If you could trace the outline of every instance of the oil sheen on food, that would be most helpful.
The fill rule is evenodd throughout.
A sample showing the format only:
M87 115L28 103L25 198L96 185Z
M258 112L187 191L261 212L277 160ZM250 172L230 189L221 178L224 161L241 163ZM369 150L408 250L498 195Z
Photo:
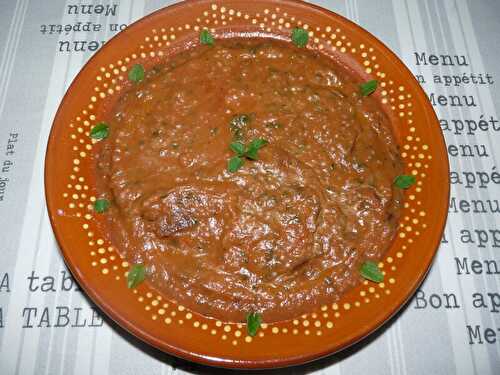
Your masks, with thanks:
M204 315L229 320L242 321L248 312L261 312L265 321L287 319L309 311L322 304L333 302L361 281L359 269L363 261L380 259L394 238L398 223L401 193L393 187L394 178L402 172L402 164L389 120L373 98L360 96L359 81L327 57L277 41L233 39L183 52L146 71L146 77L123 94L108 115L111 136L97 147L96 170L100 195L112 201L107 216L111 239L130 264L141 263L147 265L149 282L167 298L174 300ZM245 160L244 165L234 173L228 172L228 160L235 154L228 146L237 138L245 144L259 137L270 142L258 152L258 160Z

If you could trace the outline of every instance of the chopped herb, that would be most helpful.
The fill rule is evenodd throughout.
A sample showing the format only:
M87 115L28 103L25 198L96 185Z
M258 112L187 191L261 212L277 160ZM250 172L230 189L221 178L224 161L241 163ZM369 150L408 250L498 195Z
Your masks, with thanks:
M311 94L313 95L309 95L307 99L312 103L315 103L316 104L320 102L320 96L317 94Z
M139 284L145 280L146 272L146 267L142 264L134 264L130 269L128 273L127 280L127 284L128 288L134 288L138 286Z
M144 67L140 64L135 64L130 70L128 74L128 77L130 81L136 83L141 81L144 79L145 73Z
M106 123L102 122L100 122L93 127L90 132L90 137L97 140L101 140L107 138L109 134L109 127Z
M275 129L281 128L282 126L281 124L275 121L271 122L264 125L268 128Z
M110 202L108 200L104 199L97 199L94 204L94 210L98 213L102 213L106 211L109 207L110 206Z
M257 155L258 151L268 143L266 140L258 138L259 139L255 139L248 145L247 150L245 154L246 157L253 160L257 160Z
M415 184L416 180L415 176L411 175L400 175L395 178L394 183L395 186L401 189L406 189L410 187L414 184Z
M212 34L206 29L205 29L201 31L200 36L200 43L204 45L213 45L214 43L214 38Z
M306 46L308 42L309 37L308 32L304 29L297 27L292 30L292 34L291 37L292 41L297 47L301 48Z
M258 155L258 151L268 143L267 141L263 139L257 138L250 142L248 146L246 146L241 142L234 142L229 145L230 149L238 155L232 157L228 162L228 171L233 173L237 171L242 166L244 162L244 157L253 160L257 160Z
M249 336L254 337L257 333L261 326L262 322L262 316L260 313L252 312L253 313L248 313L246 317L247 325L247 332Z
M234 115L230 121L230 128L234 135L237 136L241 136L241 133L244 127L245 127L249 124L250 120L250 116L247 114L236 114L238 115Z
M364 96L368 96L373 93L376 89L378 84L378 81L376 80L371 80L361 84L360 87L361 95Z
M362 277L368 280L379 283L383 281L384 277L384 276L378 267L377 263L372 261L365 261L361 267L360 272Z
M179 144L174 142L172 144L171 142L171 146L173 149L177 149L179 146Z
M256 55L258 50L260 46L258 45L256 46L252 46L254 47L249 48L249 53L253 56L255 56Z
M215 135L217 134L219 129L217 128L212 128L211 130L210 128L210 133L211 135Z
M228 171L232 173L236 172L242 166L244 162L244 160L242 157L238 156L234 156L228 160Z

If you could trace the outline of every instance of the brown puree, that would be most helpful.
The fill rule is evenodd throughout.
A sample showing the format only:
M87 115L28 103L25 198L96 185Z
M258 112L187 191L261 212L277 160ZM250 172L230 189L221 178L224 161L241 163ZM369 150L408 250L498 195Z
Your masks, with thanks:
M392 182L403 171L398 147L391 132L389 120L373 98L361 97L358 80L326 57L281 42L258 39L216 41L215 46L202 46L180 54L147 71L145 79L123 94L109 115L110 136L98 148L96 166L100 195L108 198L112 203L107 215L112 239L130 264L144 263L148 270L148 280L165 296L203 314L227 320L243 320L247 312L262 312L264 321L287 319L309 311L321 304L333 302L361 280L359 269L363 261L380 259L392 241L398 224L401 194ZM228 145L238 136L244 144L260 137L270 142L258 152L258 161L246 159L243 166L234 173L228 172L228 159L235 155ZM240 123L235 124L234 117L242 114Z

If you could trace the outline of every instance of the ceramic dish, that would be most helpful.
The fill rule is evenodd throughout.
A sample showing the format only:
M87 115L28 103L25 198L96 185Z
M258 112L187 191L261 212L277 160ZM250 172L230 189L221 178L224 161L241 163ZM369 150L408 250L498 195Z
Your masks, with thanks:
M321 8L301 2L280 0L184 2L158 11L138 21L112 39L85 65L68 90L57 112L49 139L45 170L46 197L52 225L66 263L84 290L101 309L121 326L144 341L168 353L190 360L211 365L236 368L271 368L303 363L336 352L362 339L386 322L411 296L426 275L439 244L446 218L449 190L447 154L438 122L425 94L411 73L393 53L372 35L344 18ZM103 215L95 214L93 207L96 197L95 179L92 162L94 141L90 136L90 130L109 110L118 96L128 87L127 76L131 66L139 63L149 67L161 61L187 43L198 43L200 31L206 27L218 38L241 36L263 36L289 40L292 28L299 27L309 32L309 48L318 51L347 66L364 80L377 79L380 88L373 94L391 120L394 134L400 146L406 174L415 176L416 184L406 190L399 229L394 242L379 265L384 274L384 281L378 284L366 281L348 292L336 303L326 304L315 310L287 321L263 325L255 337L248 336L244 324L204 317L162 296L146 282L135 289L127 289L126 276L130 266L107 238Z

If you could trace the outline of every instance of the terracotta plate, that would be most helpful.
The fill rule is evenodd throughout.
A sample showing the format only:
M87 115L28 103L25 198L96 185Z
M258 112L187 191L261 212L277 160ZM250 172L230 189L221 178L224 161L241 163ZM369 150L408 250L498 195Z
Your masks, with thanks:
M108 43L86 64L72 84L59 107L50 136L45 167L46 197L52 225L64 257L75 278L96 304L121 326L148 343L164 351L189 360L217 366L240 368L263 368L284 366L306 362L345 348L371 333L391 317L412 294L423 279L437 250L446 218L449 190L447 154L438 122L425 94L403 63L386 47L369 33L342 17L318 7L299 2L280 0L229 0L186 2L163 9L146 17L127 28ZM395 135L401 147L406 173L416 176L417 183L405 192L404 207L396 239L380 265L385 273L385 281L379 284L365 282L344 296L340 302L327 305L293 320L264 325L256 337L248 337L245 325L206 318L160 295L145 282L132 291L126 287L126 274L129 267L105 234L103 215L95 215L92 207L96 192L92 167L93 144L88 131L99 121L128 84L127 73L134 64L141 63L148 68L188 43L198 43L199 31L207 26L217 38L258 35L289 40L292 29L297 25L309 31L309 48L319 51L347 65L364 79L377 79L380 87L374 95L392 120Z

